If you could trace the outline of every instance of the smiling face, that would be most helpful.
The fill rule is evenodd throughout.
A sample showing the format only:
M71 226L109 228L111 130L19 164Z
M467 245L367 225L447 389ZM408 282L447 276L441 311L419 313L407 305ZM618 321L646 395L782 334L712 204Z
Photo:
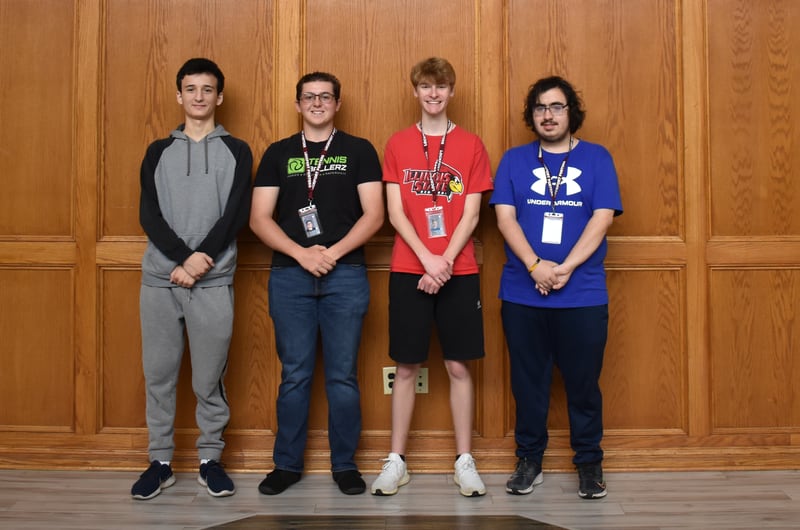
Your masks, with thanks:
M214 75L207 73L185 75L181 81L181 89L177 94L177 102L182 105L187 118L201 121L213 119L216 107L222 103L223 98L223 94L217 91L217 79Z
M300 101L296 101L296 109L302 116L304 124L316 129L331 127L333 123L335 115L338 111L341 104L341 100L336 100L335 97L328 98L326 95L334 95L334 90L333 83L326 81L312 81L302 84ZM330 99L324 102L323 99Z
M537 104L533 111L533 124L535 132L543 143L550 144L557 144L567 139L570 135L569 118L569 113L565 107L560 114L554 114L549 105L557 104L566 105L567 99L563 91L559 88L553 88L542 93L537 100ZM537 107L545 107L540 112Z
M450 84L442 82L438 83L430 79L422 79L414 88L414 95L418 100L424 114L433 117L444 114L450 99L454 96L454 89Z

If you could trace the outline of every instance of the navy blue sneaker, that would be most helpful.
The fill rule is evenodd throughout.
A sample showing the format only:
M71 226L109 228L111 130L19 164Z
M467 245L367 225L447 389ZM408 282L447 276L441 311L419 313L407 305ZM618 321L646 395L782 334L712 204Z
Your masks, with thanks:
M584 499L600 499L607 495L606 483L603 477L603 472L601 462L586 464L579 464L576 466L579 474L579 483L578 496Z
M174 484L176 480L171 468L168 464L163 464L157 460L153 460L148 468L140 477L132 487L131 494L134 499L143 500L148 500L160 494L163 488L167 488Z
M208 493L212 496L219 497L232 496L235 492L235 487L233 482L229 477L220 463L214 460L209 460L207 463L201 464L198 477L198 483L207 488Z

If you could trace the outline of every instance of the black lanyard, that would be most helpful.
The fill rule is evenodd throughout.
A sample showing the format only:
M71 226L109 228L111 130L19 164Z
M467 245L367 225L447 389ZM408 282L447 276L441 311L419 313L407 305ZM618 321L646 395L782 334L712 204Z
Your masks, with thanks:
M573 146L573 138L570 134L569 143L569 148L567 153L560 166L555 186L553 186L551 173L544 161L543 152L540 140L538 147L538 158L539 162L542 166L545 173L547 185L551 196L551 208L554 213L555 209L555 202L557 194L563 179L565 169L566 169L569 156Z

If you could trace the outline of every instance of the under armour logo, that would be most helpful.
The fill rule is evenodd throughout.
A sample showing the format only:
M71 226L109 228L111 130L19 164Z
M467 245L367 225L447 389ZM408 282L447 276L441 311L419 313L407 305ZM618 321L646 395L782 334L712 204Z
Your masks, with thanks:
M562 181L562 186L566 185L566 195L570 196L581 192L581 187L575 180L581 176L582 172L580 169L573 167L568 167ZM532 191L540 195L549 195L549 190L547 184L547 174L543 167L538 167L532 170L532 172L536 179L531 186ZM553 180L553 186L555 189L556 177L551 177Z

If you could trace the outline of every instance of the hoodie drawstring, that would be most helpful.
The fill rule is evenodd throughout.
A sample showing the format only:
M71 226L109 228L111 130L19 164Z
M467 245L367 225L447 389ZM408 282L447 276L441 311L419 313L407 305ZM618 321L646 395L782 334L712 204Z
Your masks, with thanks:
M204 148L205 170L205 174L208 175L209 171L209 154L208 135L204 139ZM186 141L187 149L187 171L186 175L189 176L191 172L191 141Z

